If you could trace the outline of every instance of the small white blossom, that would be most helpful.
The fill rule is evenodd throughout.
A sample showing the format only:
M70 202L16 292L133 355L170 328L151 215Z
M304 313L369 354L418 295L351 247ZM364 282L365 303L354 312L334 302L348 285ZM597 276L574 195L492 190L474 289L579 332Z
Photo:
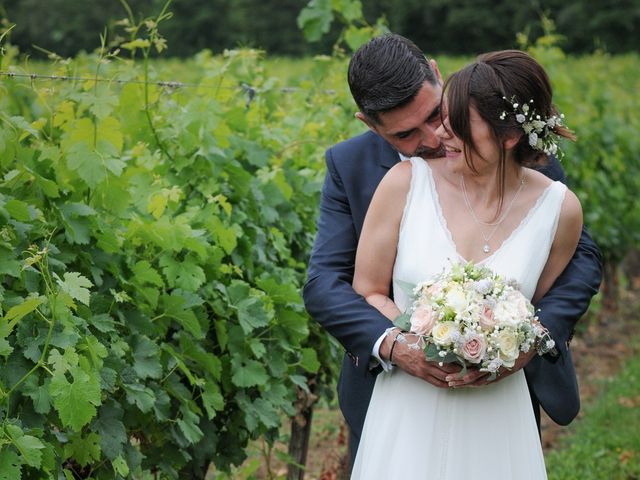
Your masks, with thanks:
M529 145L536 148L538 140L538 136L536 132L531 132L529 135Z
M517 122L520 123L524 123L526 119L525 115L521 114L517 114L516 117Z
M544 121L538 120L534 120L532 123L534 127L534 128L538 133L542 133L542 131L546 124Z

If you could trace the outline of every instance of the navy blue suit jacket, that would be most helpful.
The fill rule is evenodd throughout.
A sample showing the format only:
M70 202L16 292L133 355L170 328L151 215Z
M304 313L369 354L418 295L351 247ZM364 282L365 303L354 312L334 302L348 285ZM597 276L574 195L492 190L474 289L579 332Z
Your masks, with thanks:
M342 344L346 350L338 386L340 406L353 435L359 439L373 388L376 372L369 369L370 357L375 341L393 324L352 289L356 249L366 212L376 187L389 169L399 161L399 155L382 137L370 131L333 146L326 153L327 171L322 191L317 233L308 269L308 276L304 291L305 305L311 316ZM568 346L576 322L586 310L592 297L598 290L601 278L601 257L598 249L584 229L577 250L571 262L547 294L536 306L541 309L539 317L555 340L560 352L556 358L535 357L524 370L535 405L536 398L552 419L560 424L568 424L576 415L579 409L578 387ZM542 171L551 178L564 181L564 173L555 157Z

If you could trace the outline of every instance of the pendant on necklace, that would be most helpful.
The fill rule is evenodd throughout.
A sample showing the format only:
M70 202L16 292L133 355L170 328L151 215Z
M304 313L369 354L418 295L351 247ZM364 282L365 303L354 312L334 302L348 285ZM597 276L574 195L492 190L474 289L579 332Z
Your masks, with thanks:
M483 252L485 253L489 253L491 249L490 248L490 247L486 242L483 247Z

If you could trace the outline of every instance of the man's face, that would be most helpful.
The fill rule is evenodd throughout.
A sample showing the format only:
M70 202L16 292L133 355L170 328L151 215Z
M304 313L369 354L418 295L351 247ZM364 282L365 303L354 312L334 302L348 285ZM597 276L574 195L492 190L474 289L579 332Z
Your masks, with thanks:
M440 84L433 85L427 81L411 102L403 106L379 115L379 124L366 123L374 131L380 135L394 147L399 152L408 157L436 158L445 156L445 150L440 138L435 134L436 129L441 125L440 104L442 89Z

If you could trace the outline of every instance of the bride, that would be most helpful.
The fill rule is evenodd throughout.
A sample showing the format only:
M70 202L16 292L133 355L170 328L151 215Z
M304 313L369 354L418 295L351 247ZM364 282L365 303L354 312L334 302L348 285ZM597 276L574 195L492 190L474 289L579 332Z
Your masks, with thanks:
M534 302L543 296L570 260L582 231L582 211L577 197L560 182L554 182L531 167L541 164L549 154L555 154L559 137L574 139L552 103L550 82L543 68L526 53L514 50L487 53L455 74L445 84L447 115L437 133L446 147L446 157L428 160L416 157L399 163L388 172L375 192L365 220L357 252L353 287L389 319L394 319L409 307L410 300L399 285L427 280L457 261L482 264L507 278L516 279L521 291ZM546 475L538 429L522 368L537 352L522 353L513 370L503 369L494 382L477 373L461 378L454 375L448 378L449 388L438 388L396 368L378 375L352 473L352 479L431 479L456 480L545 479ZM402 334L394 340L413 342L411 334ZM394 301L389 297L392 284ZM398 329L388 333L397 337Z

